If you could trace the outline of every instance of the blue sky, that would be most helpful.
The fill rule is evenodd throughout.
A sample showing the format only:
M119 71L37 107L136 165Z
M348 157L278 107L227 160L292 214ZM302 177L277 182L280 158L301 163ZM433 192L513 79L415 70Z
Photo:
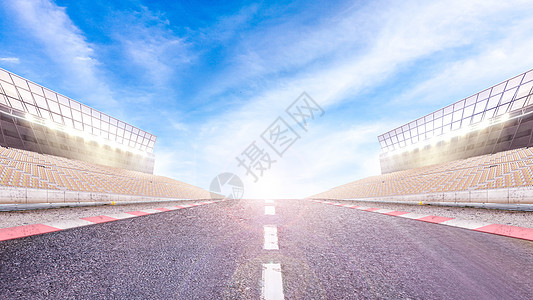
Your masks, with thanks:
M382 133L513 76L533 68L532 1L268 1L257 2L235 1L105 1L101 0L55 1L6 0L0 3L0 67L29 79L157 135L155 173L207 188L213 177L222 172L233 172L245 181L245 197L303 197L367 176L379 174L379 146L376 137ZM260 136L278 116L286 118L285 109L305 90L325 111L324 116L313 119L306 133L291 123L301 137L279 158L270 150L272 158L276 160L257 182L238 165L236 158L254 141L268 153L269 147L261 142Z

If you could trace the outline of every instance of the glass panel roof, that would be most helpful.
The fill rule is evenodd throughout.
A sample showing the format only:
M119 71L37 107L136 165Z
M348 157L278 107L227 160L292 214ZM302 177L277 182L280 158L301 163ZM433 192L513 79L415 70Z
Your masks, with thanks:
M83 129L86 132L92 132L97 134L96 138L102 138L129 148L145 152L152 153L156 138L154 135L102 113L74 100L43 87L5 70L0 69L0 97L8 102L0 101L3 104L8 104L13 109L26 112L40 120L46 125L45 119L50 119L59 125L59 128L64 128L73 129L81 134ZM20 94L24 101L31 104L31 108L27 109L20 100ZM116 130L117 126L127 130ZM143 138L146 138L147 143L142 143ZM69 122L63 123L63 117ZM111 137L106 131L110 129ZM36 109L35 104L39 106L39 110ZM50 116L49 108L52 112ZM70 121L73 118L75 122Z
M525 98L533 93L533 70L530 70L471 96L456 102L416 120L398 127L379 136L380 145L383 152L399 149L407 146L412 143L402 143L405 135L397 133L405 132L401 128L410 128L411 141L415 143L419 143L434 137L446 134L451 131L458 131L478 125L482 117L484 122L495 120L499 120L504 114L522 110L525 106L529 105ZM398 137L392 139L388 138L398 135ZM519 98L524 100L517 101Z

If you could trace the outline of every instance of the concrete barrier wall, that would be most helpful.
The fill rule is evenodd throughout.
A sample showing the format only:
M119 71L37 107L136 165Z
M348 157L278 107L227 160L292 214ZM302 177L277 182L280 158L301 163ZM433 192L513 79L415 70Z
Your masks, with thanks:
M382 201L416 202L437 202L460 203L488 203L511 204L533 204L533 186L526 187L519 187L481 190L463 191L436 193L422 194L402 195L379 197L344 199L347 200Z
M533 187L516 187L514 188L509 188L452 192L408 195L401 195L381 197L361 198L361 200L372 201L434 202L471 203L493 203L516 204L533 204ZM0 186L0 204L54 203L89 202L153 201L170 200L171 198L140 196L117 194L93 193L87 192L35 189Z
M153 201L170 200L174 198L153 197L116 194L94 193L89 192L73 191L49 190L41 189L21 188L2 186L0 186L0 204L17 204L40 203L61 203L84 202L114 202Z

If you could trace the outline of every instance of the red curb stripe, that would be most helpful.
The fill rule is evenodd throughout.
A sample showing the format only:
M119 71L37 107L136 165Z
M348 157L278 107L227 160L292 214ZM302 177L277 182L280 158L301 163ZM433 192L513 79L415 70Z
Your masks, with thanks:
M410 212L396 211L391 211L393 212L384 213L382 213L386 215L397 216L409 213Z
M155 210L158 210L163 212L170 211L172 210L165 208L155 208Z
M444 222L450 220L455 219L453 218L444 217L436 216L428 216L424 217L416 219L417 220L423 221L431 223L436 223L436 224Z
M498 224L493 224L485 226L473 230L482 232L489 233L506 236L523 239L533 241L533 228L528 228L508 225Z
M0 241L2 241L19 238L51 232L60 231L61 229L49 226L42 224L33 224L31 225L25 225L13 227L5 228L0 228Z
M516 226L507 225L499 224L492 224L474 229L469 229L475 231L499 235L533 241L533 228L520 227ZM415 220L438 224L449 220L453 220L455 218L450 218L430 215L428 216L416 219ZM409 212L397 211L391 211L393 212L383 213L384 215L399 216L410 213ZM369 208L362 210L371 212L380 209L378 208ZM355 205L351 206L348 205L344 207L355 208L360 207ZM333 204L339 206L343 206L330 202L321 202L327 204Z
M4 228L0 228L0 241L2 241L47 233L57 231L61 231L62 229L42 224L32 224L30 225L26 225ZM85 220L96 224L109 222L119 220L118 218L109 217L109 216L102 215L100 216L94 216L90 217L80 218L81 220ZM137 216L149 215L150 213L139 211L135 211L126 213ZM213 203L215 202L203 202L196 204L192 204L192 206L195 206ZM165 208L154 208L157 210L164 212L172 210ZM191 206L186 207L179 205L175 208L181 209L186 208Z
M138 216L142 216L152 214L150 213L139 211L133 211L131 212L126 212L126 213Z
M80 219L88 221L95 223L102 223L114 221L119 220L119 219L107 216L101 215L103 216L98 216L82 218Z
M379 208L369 208L362 210L365 211L369 211L370 212L375 211L381 209Z

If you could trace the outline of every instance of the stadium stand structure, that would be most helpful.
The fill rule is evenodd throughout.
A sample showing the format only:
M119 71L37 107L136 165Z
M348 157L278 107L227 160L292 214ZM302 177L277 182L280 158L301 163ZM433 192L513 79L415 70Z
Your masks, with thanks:
M380 157L382 175L373 176L342 185L310 197L324 199L361 199L412 201L523 203L533 203L533 147L533 141L533 69L412 122L399 127L378 137L382 150Z
M149 133L46 88L0 68L0 145L45 154L49 154L119 168L152 173L155 159L152 152L157 138Z
M212 197L209 192L198 187L165 177L153 175L154 158L153 149L156 139L154 135L114 118L0 68L0 203L17 203L103 201L178 199L206 199Z
M351 199L400 195L423 194L504 188L505 187L522 187L533 186L533 149L517 149L487 155L419 168L401 171L370 177L352 182L313 196L318 198L339 199L349 198Z
M49 189L88 192L119 194L169 198L200 199L207 199L211 195L207 191L191 185L165 177L141 172L115 168L49 155L45 155L23 150L0 147L0 181L3 186L42 189Z
M415 168L509 150L533 146L533 69L478 93L449 105L425 116L378 136L378 140L381 147L380 161L382 173L386 173Z

